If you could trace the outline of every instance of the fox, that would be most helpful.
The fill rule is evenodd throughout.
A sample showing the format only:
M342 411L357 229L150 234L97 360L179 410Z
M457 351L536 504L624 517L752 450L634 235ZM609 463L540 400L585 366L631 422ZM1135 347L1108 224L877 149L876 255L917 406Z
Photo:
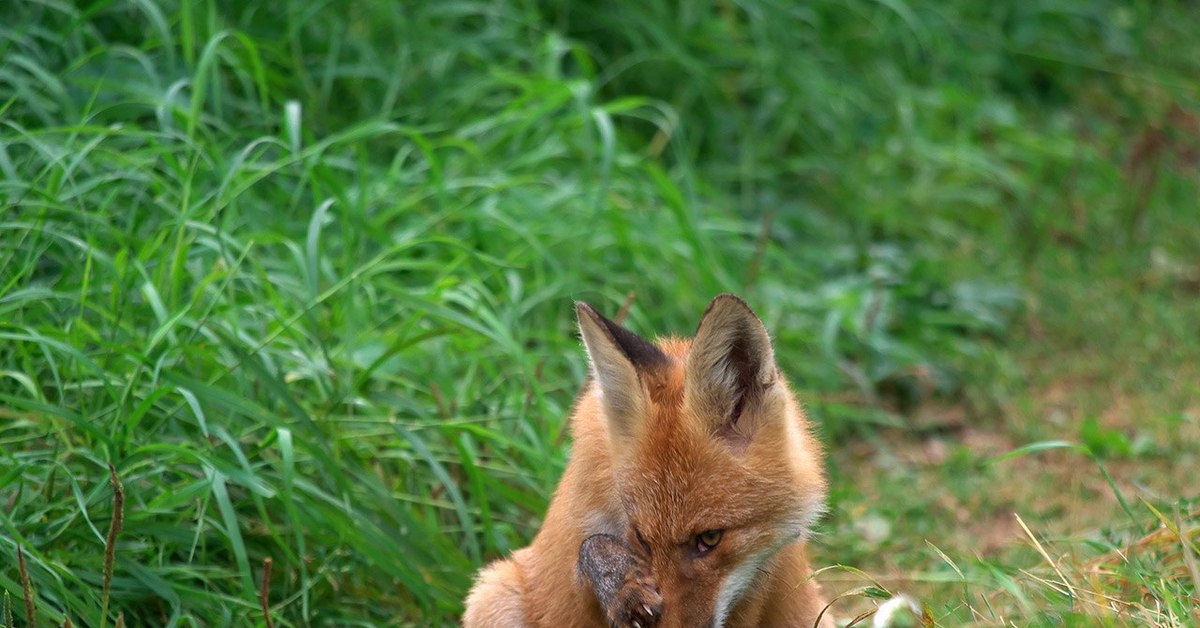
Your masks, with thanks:
M832 628L833 623L807 558L807 541L825 508L827 489L822 450L809 421L777 365L767 328L746 302L730 293L713 298L691 338L665 337L652 342L601 315L587 303L576 302L577 323L588 360L588 377L571 410L572 451L542 524L531 544L481 568L465 601L462 622L465 628L515 627L714 628L773 626Z

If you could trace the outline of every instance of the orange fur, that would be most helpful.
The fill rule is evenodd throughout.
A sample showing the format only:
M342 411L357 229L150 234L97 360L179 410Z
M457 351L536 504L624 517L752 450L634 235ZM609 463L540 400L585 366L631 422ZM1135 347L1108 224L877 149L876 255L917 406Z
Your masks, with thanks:
M824 604L806 559L804 540L823 506L826 491L820 452L803 411L775 367L765 330L740 299L718 296L703 319L695 340L669 338L655 343L667 359L630 376L631 370L602 362L621 355L604 346L603 326L590 327L581 309L581 322L594 373L577 400L571 418L574 441L571 460L556 490L542 527L531 545L482 570L466 603L464 625L470 628L497 626L606 626L604 615L586 581L576 575L577 553L585 537L607 533L637 543L634 529L651 549L649 562L665 604L660 626L812 626ZM760 379L749 379L750 401L728 421L733 395L722 393L730 365L740 359L742 371ZM694 552L696 535L708 530L724 530L719 544L701 557ZM632 403L625 397L629 391L601 390L616 385L636 388Z

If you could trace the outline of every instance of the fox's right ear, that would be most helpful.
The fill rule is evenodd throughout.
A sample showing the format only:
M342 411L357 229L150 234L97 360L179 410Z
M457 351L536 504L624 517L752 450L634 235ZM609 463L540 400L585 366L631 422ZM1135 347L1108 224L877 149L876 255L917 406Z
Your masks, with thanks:
M576 305L579 327L588 356L591 374L595 382L610 426L615 432L627 437L633 435L636 424L644 414L648 397L639 374L667 363L669 359L657 346L602 316L588 304L579 301Z
M752 438L759 427L755 410L777 378L777 369L770 339L764 324L743 300L732 294L722 294L714 298L699 325L688 356L685 368L685 395L692 407L708 418L710 430L736 443L745 444Z

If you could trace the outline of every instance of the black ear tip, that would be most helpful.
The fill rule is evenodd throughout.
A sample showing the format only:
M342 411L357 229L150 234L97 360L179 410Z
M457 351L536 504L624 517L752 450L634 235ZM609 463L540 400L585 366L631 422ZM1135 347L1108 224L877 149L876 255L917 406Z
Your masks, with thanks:
M582 301L577 301L574 303L578 320L584 318L585 316L593 321L598 322L601 317L595 309L587 303Z
M668 357L653 343L601 315L587 303L578 300L575 305L586 345L588 328L593 326L605 337L608 342L615 346L636 369L641 370L656 368L669 361ZM589 321L589 325L582 324L584 320Z

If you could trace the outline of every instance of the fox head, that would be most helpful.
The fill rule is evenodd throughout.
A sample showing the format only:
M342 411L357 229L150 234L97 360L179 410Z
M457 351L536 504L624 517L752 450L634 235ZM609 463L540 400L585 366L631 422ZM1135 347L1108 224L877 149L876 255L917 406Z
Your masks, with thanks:
M608 320L584 303L577 304L579 324L589 358L594 394L598 395L607 429L615 483L626 519L629 547L645 553L664 599L663 625L722 627L744 601L760 593L753 587L761 570L771 570L771 560L782 547L805 538L824 504L825 488L818 446L808 432L806 420L777 367L767 329L744 301L734 295L720 295L711 302L691 340L667 339L654 344Z

